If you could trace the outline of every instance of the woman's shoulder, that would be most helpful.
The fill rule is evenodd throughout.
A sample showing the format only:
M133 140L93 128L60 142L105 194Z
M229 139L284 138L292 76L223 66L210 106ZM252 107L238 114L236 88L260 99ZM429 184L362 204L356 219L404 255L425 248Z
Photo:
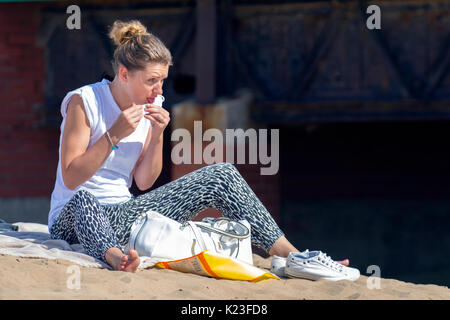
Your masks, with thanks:
M94 83L87 84L75 89L68 92L63 100L69 99L75 94L81 97L85 104L94 104L99 98L99 96L105 94L106 90L108 86L107 80L104 80Z
M98 82L84 85L76 89L69 91L64 98L61 104L61 113L64 118L67 113L67 109L70 102L74 96L78 96L80 99L91 124L92 126L95 121L97 117L98 110L98 100L102 98L98 97L104 92L104 88L108 84L104 81L100 81Z
M95 83L93 83L87 84L79 88L74 90L74 91L78 91L82 93L93 94L97 94L101 92L107 88L108 87L108 83L106 79L103 80Z

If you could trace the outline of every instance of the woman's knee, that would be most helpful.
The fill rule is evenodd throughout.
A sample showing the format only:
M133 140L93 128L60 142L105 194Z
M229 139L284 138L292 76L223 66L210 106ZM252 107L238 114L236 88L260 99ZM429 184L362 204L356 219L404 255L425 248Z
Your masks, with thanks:
M221 162L216 164L210 165L217 171L221 173L228 174L232 174L239 173L239 172L235 166L231 163L227 162Z
M227 192L230 191L230 188L235 188L239 185L245 185L245 181L243 177L238 170L233 164L227 162L224 162L213 165L215 169L211 173L211 179L217 182L217 186L224 187ZM235 192L238 190L234 190Z

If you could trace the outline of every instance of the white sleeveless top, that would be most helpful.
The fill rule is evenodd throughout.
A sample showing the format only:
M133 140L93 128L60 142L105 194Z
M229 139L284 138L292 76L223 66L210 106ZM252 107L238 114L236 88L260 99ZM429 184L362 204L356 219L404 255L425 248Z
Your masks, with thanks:
M151 125L149 120L142 118L135 131L118 143L118 149L113 150L109 156L93 176L74 190L70 190L64 185L61 168L61 142L65 124L67 107L73 94L79 94L82 98L90 125L90 140L88 148L95 144L114 123L122 112L113 97L109 87L110 80L104 79L102 81L79 88L67 93L61 104L61 113L63 118L60 131L59 161L57 169L55 186L51 196L51 201L48 222L49 230L64 206L78 190L86 190L93 194L102 205L116 204L125 202L131 199L132 195L129 191L133 180L133 169L141 153Z

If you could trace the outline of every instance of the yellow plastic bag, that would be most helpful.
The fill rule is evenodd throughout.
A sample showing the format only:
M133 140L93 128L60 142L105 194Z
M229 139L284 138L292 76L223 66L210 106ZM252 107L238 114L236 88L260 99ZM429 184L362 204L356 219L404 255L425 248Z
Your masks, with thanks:
M155 265L160 268L176 270L181 272L190 273L222 279L240 280L244 281L257 282L266 279L272 278L280 280L276 275L246 263L230 257L224 256L208 250L205 250L198 254L188 258L172 261L167 261L159 262Z

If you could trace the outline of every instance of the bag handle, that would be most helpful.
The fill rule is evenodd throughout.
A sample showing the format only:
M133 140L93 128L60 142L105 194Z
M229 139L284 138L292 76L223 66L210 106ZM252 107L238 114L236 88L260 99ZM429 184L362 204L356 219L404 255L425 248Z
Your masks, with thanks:
M207 226L199 223L195 223L191 221L186 221L186 224L190 226L201 248L201 251L208 249L201 234L198 233L198 228L202 228L210 231L230 237L236 238L239 239L243 239L247 237L249 233L249 232L248 228L244 225L242 223L238 222L237 223L241 224L245 229L246 230L245 235L239 235L227 232L223 230L216 228ZM240 243L238 240L237 245L237 250L235 256L236 258L239 254L240 248ZM230 219L225 219L228 220Z
M249 229L242 223L238 221L233 220L226 218L212 219L214 218L206 218L202 220L209 221L221 221L219 220L231 221L239 225L244 228L245 232L243 234L239 234L233 233L217 228L211 227L211 226L200 223L195 223L195 225L203 229L220 234L226 236L239 239L244 239L248 237L250 233Z

